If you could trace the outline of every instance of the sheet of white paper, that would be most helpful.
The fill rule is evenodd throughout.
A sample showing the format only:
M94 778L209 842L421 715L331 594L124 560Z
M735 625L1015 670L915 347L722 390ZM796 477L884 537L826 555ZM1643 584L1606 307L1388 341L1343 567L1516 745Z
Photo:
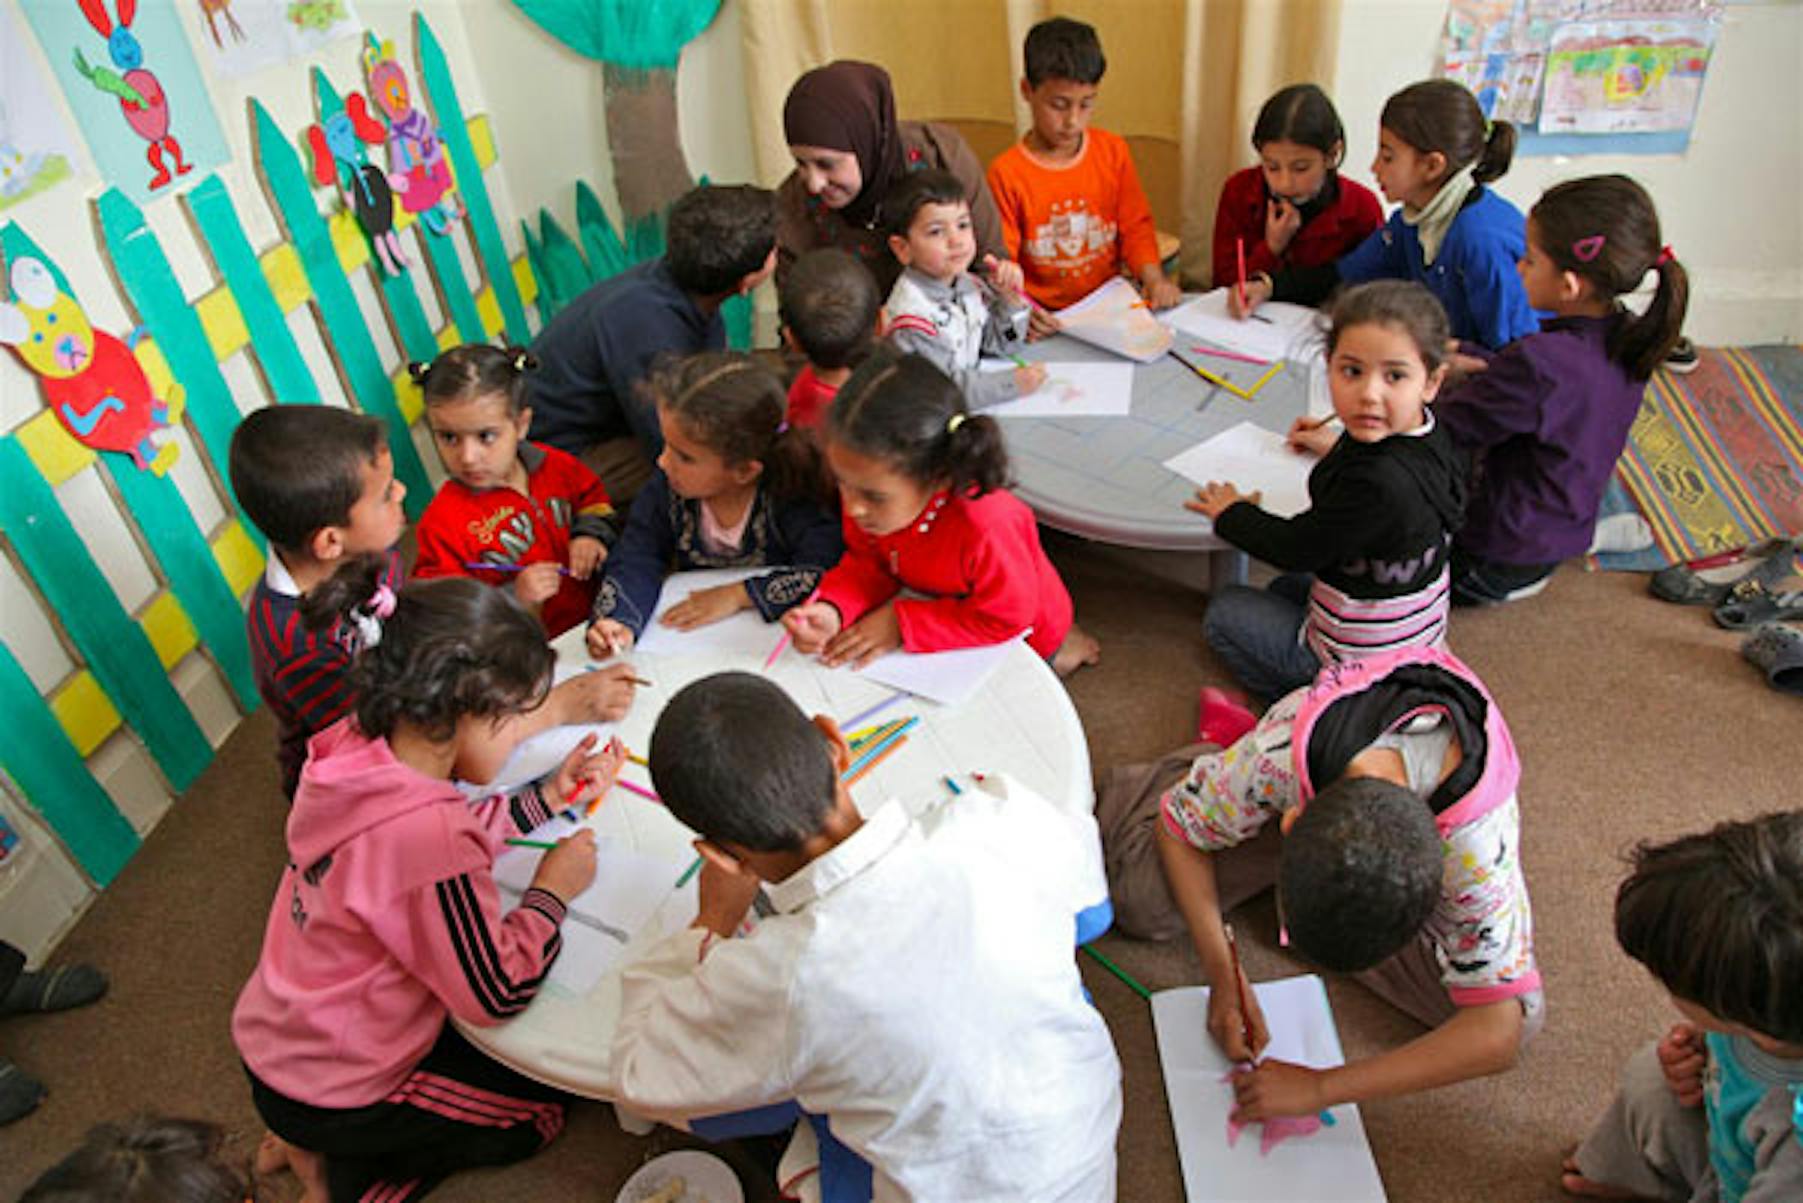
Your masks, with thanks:
M661 625L660 619L668 610L686 599L690 594L772 571L768 566L688 572L666 581L655 610L638 639L634 650L650 654L677 654L696 655L713 652L725 655L754 654L761 658L767 655L783 634L780 624L764 622L755 609L742 610L722 621L685 632Z
M1279 302L1262 305L1254 317L1242 320L1231 317L1227 308L1228 289L1220 288L1183 303L1163 315L1163 321L1177 331L1215 345L1272 361L1298 359L1319 354L1320 340L1318 329L1320 314L1312 308ZM1188 348L1180 337L1178 345L1181 353Z
M1152 1009L1161 1065L1189 1203L1252 1203L1264 1200L1332 1199L1344 1203L1381 1202L1386 1198L1356 1104L1331 1108L1334 1123L1310 1135L1284 1140L1264 1154L1258 1125L1249 1126L1229 1148L1226 1121L1234 1103L1230 1084L1222 1079L1232 1068L1206 1030L1207 987L1162 990L1153 995ZM1318 1068L1328 1068L1344 1063L1324 985L1318 976L1306 975L1253 986L1273 1039L1265 1056Z
M995 417L1022 417L1125 416L1130 413L1134 364L1119 362L1049 362L1043 362L1048 378L1034 393L987 408L983 413Z
M582 994L617 961L621 953L675 889L677 880L688 866L630 851L620 840L598 839L596 876L590 887L571 901L563 927L565 946L549 977ZM545 851L536 848L510 847L495 862L494 875L505 899L513 905L529 886ZM550 842L576 830L567 820L555 819L534 835Z
M1014 644L1025 637L1024 633L1016 639L993 645L932 653L893 652L878 658L856 674L862 677L949 706L957 705L973 695L1012 652Z
M1226 431L1192 447L1163 463L1166 468L1201 485L1213 481L1229 482L1243 495L1262 491L1261 509L1287 518L1308 509L1307 477L1318 457L1290 449L1285 436L1243 421Z
M1139 362L1149 362L1164 354L1171 346L1172 334L1157 320L1133 286L1122 277L1116 276L1084 298L1054 314L1067 335Z

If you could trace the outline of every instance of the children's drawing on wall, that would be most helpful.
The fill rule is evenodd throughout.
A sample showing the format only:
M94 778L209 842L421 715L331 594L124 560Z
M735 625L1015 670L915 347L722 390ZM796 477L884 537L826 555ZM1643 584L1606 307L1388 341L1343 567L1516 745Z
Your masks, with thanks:
M200 43L213 68L230 77L242 77L276 64L305 59L327 44L360 33L360 26L349 0L190 0L202 13L208 36Z
M409 263L394 224L395 212L394 193L386 170L369 161L368 147L384 145L388 139L388 129L370 114L365 97L353 91L344 97L344 107L306 130L306 140L316 184L333 186L342 191L388 275L399 275Z
M454 193L451 171L439 133L431 118L413 104L408 80L396 56L393 43L367 34L364 61L370 96L386 118L389 126L387 139L389 182L407 212L415 214L432 234L443 235L462 214Z
M30 47L9 8L0 8L0 211L42 192L73 176L78 160L74 139Z
M163 475L173 463L180 448L173 442L154 443L151 433L179 422L182 405L181 385L171 384L166 398L157 398L132 349L144 335L141 327L122 340L93 328L77 301L41 260L22 256L11 263L8 277L13 301L0 303L0 338L40 380L45 399L69 434L91 449L129 455L136 466Z
M172 4L166 0L140 5L138 0L71 0L67 3L24 5L24 11L58 79L102 177L140 203L174 192L178 181L197 179L229 159L226 144Z

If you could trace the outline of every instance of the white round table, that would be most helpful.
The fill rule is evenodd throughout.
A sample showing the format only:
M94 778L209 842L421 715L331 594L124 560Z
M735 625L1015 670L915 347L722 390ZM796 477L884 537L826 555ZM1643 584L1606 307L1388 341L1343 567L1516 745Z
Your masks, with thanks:
M1010 773L1047 799L1084 811L1093 809L1094 798L1086 740L1070 698L1045 661L1017 640L996 670L965 700L950 707L906 694L868 721L873 724L912 715L919 718L904 744L852 787L853 798L866 813L892 797L915 813L953 797L944 779L951 775L966 789L970 771ZM616 787L587 821L599 838L672 865L669 894L626 944L616 963L582 993L549 979L526 1011L498 1027L459 1026L465 1036L496 1059L535 1079L586 1097L613 1098L610 1051L621 1000L620 971L666 935L689 924L695 913L694 881L675 887L681 869L693 860L693 835L659 804ZM529 780L553 766L584 733L618 734L632 752L645 754L658 715L669 698L693 680L727 669L757 672L782 631L746 610L714 628L676 638L663 631L628 657L650 685L640 689L630 714L613 727L566 727L543 733L517 750L496 785ZM845 669L829 670L789 648L768 673L808 713L828 713L843 723L897 692ZM560 677L585 669L589 662L580 627L556 640ZM743 573L681 573L665 581L664 601L679 600L693 590ZM649 772L629 762L622 779L649 788ZM513 848L503 858L539 857L537 850Z

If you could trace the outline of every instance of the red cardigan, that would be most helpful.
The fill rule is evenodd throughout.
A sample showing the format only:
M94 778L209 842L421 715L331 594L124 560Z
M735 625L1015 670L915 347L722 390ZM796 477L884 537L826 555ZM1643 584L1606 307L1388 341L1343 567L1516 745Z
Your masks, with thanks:
M1070 595L1041 547L1033 511L1006 490L997 490L978 497L936 493L917 517L899 532L874 537L844 517L845 557L822 581L819 598L835 605L847 626L906 588L928 596L894 603L905 651L934 652L1003 642L1031 626L1030 647L1048 659L1062 644L1075 614Z
M453 479L447 479L421 517L417 530L418 555L414 570L415 577L472 576L491 584L511 588L517 573L466 567L473 562L519 567L548 561L568 566L570 541L577 535L596 537L611 545L613 508L600 479L575 456L541 444L522 442L518 453L528 472L528 497L505 485L477 492ZM586 581L565 575L558 592L545 601L540 616L548 634L553 637L586 620L601 574L599 569Z
M1272 253L1265 239L1268 194L1260 167L1254 166L1233 174L1223 186L1214 226L1212 281L1215 288L1235 283L1238 272L1236 238L1244 241L1248 277L1260 272L1274 272L1283 267L1316 267L1331 264L1353 249L1383 224L1384 215L1377 197L1366 187L1335 174L1336 195L1318 212L1305 219L1281 257Z

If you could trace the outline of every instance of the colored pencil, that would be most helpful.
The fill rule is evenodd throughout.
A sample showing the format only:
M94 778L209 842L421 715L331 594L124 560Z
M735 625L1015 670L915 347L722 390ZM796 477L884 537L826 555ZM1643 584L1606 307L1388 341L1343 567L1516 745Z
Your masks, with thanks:
M906 720L906 716L865 730L868 732L857 739L849 741L849 746L856 751L892 732Z
M1081 946L1082 950L1125 984L1143 999L1150 1001L1152 996L1149 990L1111 960L1090 945L1086 944Z
M846 727L854 727L867 721L883 710L894 704L906 695L902 692L896 692L848 719L841 726Z
M649 768L648 762L644 757L628 752L626 756L627 760L642 767Z
M1193 343L1189 348L1190 352L1206 354L1229 360L1263 366L1267 366L1274 361L1241 353Z
M698 873L702 866L703 858L698 854L674 884L679 889L685 885Z
M623 779L617 779L615 785L629 792L633 793L653 802L663 803L658 794L647 788Z
M791 635L786 625L783 633L763 664L762 671L767 673L778 658L791 642ZM803 608L813 603L818 598L821 586L817 585L797 608Z
M545 850L550 850L556 848L557 844L550 842L518 838L509 838L504 841L508 846L535 848Z
M906 733L919 723L918 717L910 717L906 721L859 752L858 756L846 770L846 775L849 780L855 780L857 776L861 776L863 770L886 754L887 750L906 738Z
M959 795L964 791L949 774L941 778L954 795Z
M1236 290L1240 308L1242 312L1246 312L1246 270L1244 238L1236 238L1237 270Z
M515 573L523 571L528 565L481 562L463 562L464 568L472 570L487 570L508 573ZM571 571L565 566L559 565L558 570L561 575L569 576Z
M627 679L637 687L649 687L654 683L635 674L629 674ZM605 665L590 663L584 666L583 672L599 672Z
M885 744L874 752L870 757L860 763L845 781L847 787L853 786L891 754L907 742L907 735L901 734L892 742Z
M1236 994L1242 1022L1242 1034L1250 1061L1255 1067L1257 1062L1253 1049L1254 1038L1247 1006L1245 986L1236 940L1232 926L1228 924L1224 928L1230 952L1231 966L1234 977Z

